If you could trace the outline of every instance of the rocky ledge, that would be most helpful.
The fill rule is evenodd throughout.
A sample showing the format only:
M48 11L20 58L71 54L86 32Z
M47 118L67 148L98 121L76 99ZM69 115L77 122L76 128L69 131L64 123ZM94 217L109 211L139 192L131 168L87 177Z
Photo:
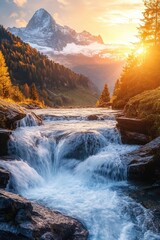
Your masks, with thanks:
M16 194L10 193L0 189L0 240L32 240L86 240L88 236L88 232L81 223L74 219L63 215L57 212L53 212L46 208L34 203L32 203Z
M0 128L3 129L13 130L14 129L17 127L17 122L23 119L28 116L28 113L33 119L33 121L36 121L38 126L39 125L42 124L42 120L33 113L27 112L29 111L22 107L21 107L17 104L8 102L4 100L0 99Z
M128 161L128 176L129 180L147 181L156 182L160 181L160 137L157 138L149 143L141 147L137 150L130 153L125 156L125 160Z
M131 118L127 118L123 116L116 118L117 122L117 126L120 131L121 135L122 141L124 144L138 144L143 145L150 142L151 138L148 133L148 130L147 125L145 120L141 119Z

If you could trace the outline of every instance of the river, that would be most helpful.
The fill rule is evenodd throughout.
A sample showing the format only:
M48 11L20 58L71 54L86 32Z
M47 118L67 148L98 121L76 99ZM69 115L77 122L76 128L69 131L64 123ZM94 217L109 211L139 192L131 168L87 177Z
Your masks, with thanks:
M111 110L95 109L46 109L44 110L35 110L36 114L43 115L44 121L42 126L26 126L29 121L26 119L20 122L19 126L12 134L9 144L9 152L17 160L11 161L1 161L0 165L8 169L13 174L8 188L31 200L75 218L81 221L87 228L89 232L89 240L156 240L160 239L159 235L156 235L156 230L152 218L152 213L127 195L125 189L129 188L130 184L127 180L127 167L126 163L121 161L121 156L139 147L138 146L122 145L120 135L116 127L115 112ZM96 114L98 117L98 121L87 121L88 115ZM29 125L36 125L34 123Z

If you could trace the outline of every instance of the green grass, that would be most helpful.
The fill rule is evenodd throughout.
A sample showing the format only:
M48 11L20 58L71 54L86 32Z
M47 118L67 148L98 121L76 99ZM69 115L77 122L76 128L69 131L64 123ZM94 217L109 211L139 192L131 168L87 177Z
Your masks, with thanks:
M130 99L130 100L126 106L125 107L125 116L128 117L132 117L136 118L145 119L146 120L148 124L148 128L149 132L153 137L160 136L160 88L157 88L157 89L146 91Z

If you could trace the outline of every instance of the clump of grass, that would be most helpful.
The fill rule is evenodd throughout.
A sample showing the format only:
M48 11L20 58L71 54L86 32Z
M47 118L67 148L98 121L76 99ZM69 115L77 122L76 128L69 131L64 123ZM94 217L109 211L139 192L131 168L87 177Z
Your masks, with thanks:
M125 116L128 117L132 117L137 118L144 119L147 121L148 125L148 129L150 134L154 137L160 136L160 88L157 88L157 89L146 91L130 99L130 100L126 106L125 107Z

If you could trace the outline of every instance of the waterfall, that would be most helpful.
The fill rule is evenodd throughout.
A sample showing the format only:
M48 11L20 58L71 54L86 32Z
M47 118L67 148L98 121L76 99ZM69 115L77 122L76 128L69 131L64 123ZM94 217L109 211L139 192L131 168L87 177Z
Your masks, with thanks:
M121 162L118 155L115 160L116 153L106 154L107 149L106 147L112 144L120 144L120 139L119 134L117 130L113 128L109 128L102 131L102 129L97 130L87 131L64 132L61 137L57 137L56 133L46 132L45 129L40 132L40 128L35 128L34 130L29 128L23 128L15 130L12 135L9 144L9 152L10 154L22 159L38 172L42 177L46 178L50 178L53 174L53 173L63 169L69 169L71 170L75 168L74 173L79 169L83 168L86 169L90 166L90 171L93 171L92 174L97 174L102 175L107 178L114 180L121 180L126 178L126 167ZM101 153L101 152L103 152L103 157Z
M2 159L0 162L0 166L3 167L8 170L11 174L11 178L7 188L9 189L7 190L11 190L14 192L22 192L29 189L29 188L33 188L42 185L44 181L42 177L32 168L26 163L25 162L21 160L7 161L2 161Z
M17 122L17 127L25 127L30 126L28 127L37 126L40 124L41 120L41 119L37 117L34 113L28 113L25 115L27 116L22 119L18 121Z
M99 109L72 109L48 110L44 110L36 110L36 113L47 115L42 126L35 125L29 116L19 122L19 126L12 134L9 143L9 154L16 159L13 161L0 161L0 166L11 172L11 178L7 189L18 193L29 199L33 200L50 208L71 216L80 220L86 225L89 231L89 240L133 240L137 239L148 240L152 239L159 240L153 221L152 213L127 196L123 190L128 188L126 163L122 161L123 155L133 150L137 149L137 146L122 145L120 135L116 127L116 122L114 116L110 111ZM94 121L88 121L86 117L97 110L98 120ZM69 118L63 118L66 114Z
M35 169L41 176L45 178L45 179L50 177L52 173L54 158L55 147L56 143L55 144L55 139L51 137L50 138L44 133L39 132L41 131L33 131L29 129L31 128L25 128L21 129L18 129L12 134L11 139L9 143L9 154L17 157L22 159L26 162L27 162L29 166Z

